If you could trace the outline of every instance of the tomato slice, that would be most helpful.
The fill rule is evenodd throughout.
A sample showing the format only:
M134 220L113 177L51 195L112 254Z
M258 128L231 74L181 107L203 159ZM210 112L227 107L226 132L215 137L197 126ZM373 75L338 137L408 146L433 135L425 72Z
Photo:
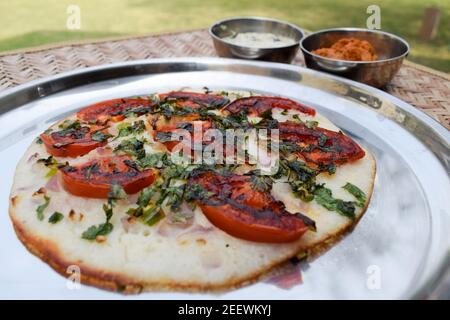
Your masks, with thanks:
M314 116L316 112L315 109L309 107L302 104L289 99L277 97L251 96L253 97L240 98L234 101L223 108L224 111L227 111L233 114L241 112L243 109L248 114L254 116L259 116L269 111L273 108L280 108L286 110L292 109L310 115Z
M199 205L205 215L213 224L227 233L238 238L256 242L277 243L291 242L297 240L309 229L315 230L315 222L299 213L293 214L286 211L283 203L274 199L268 191L264 192L256 190L251 182L252 177L232 174L224 176L213 172L207 172L191 178L190 183L199 185L214 195L206 199L199 200Z
M116 99L104 101L91 105L80 110L77 114L78 119L87 122L92 122L105 123L110 120L115 122L123 120L125 118L125 114L129 112L133 112L139 115L147 113L153 110L155 103L150 100L142 98L122 98L120 99Z
M76 128L67 129L54 132L41 134L40 137L49 153L54 156L65 157L77 157L88 153L92 150L105 145L107 136L104 136L104 140L94 140L93 135L99 132L106 134L104 127L98 126L80 126Z
M151 169L141 171L129 156L112 156L112 157L100 158L75 166L65 166L60 169L62 179L62 185L65 190L74 195L82 197L97 198L107 198L112 184L120 184L127 194L134 194L153 183L155 179L155 172Z
M161 141L160 137L157 133L163 133L169 135L176 132L175 130L179 129L183 129L189 131L191 137L191 141L193 144L194 130L194 126L201 126L200 130L202 134L208 129L212 127L211 121L205 120L199 120L200 116L197 114L190 114L182 116L174 116L168 119L163 116L156 116L149 119L152 129L151 133L156 141ZM176 140L174 141L166 141L162 142L168 149L170 152L180 142Z
M229 99L220 95L199 93L189 92L175 91L159 95L160 100L164 102L172 101L176 101L176 105L186 107L190 107L195 108L203 106L217 108L219 108L225 105L229 102Z
M341 132L337 132L321 128L308 128L304 123L284 122L278 124L280 136L280 140L290 142L299 145L302 149L296 153L307 161L318 165L323 164L340 164L351 161L357 160L365 156L365 152L353 139L345 135Z

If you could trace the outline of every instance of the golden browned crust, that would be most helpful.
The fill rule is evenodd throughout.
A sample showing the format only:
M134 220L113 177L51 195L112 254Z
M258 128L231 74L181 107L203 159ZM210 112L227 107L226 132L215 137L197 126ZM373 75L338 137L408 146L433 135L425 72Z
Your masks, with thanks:
M11 206L14 207L16 206L18 198L18 196L14 196L12 197L11 198Z
M34 235L26 230L26 229L14 216L14 196L11 200L11 205L9 209L9 213L16 233L19 239L31 253L38 257L49 265L56 271L63 276L68 277L67 268L72 265L77 265L81 271L81 283L112 291L120 292L126 294L135 294L144 291L169 291L167 290L196 292L203 291L216 291L218 292L243 286L255 282L265 274L283 263L304 252L308 253L308 261L323 253L341 239L347 232L351 231L364 215L370 201L373 191L376 168L375 166L372 177L370 194L360 215L354 222L342 228L332 235L320 242L305 248L304 249L300 243L297 252L289 256L274 262L266 268L253 273L245 277L232 279L218 284L202 284L186 282L177 282L164 280L158 281L142 281L136 280L118 273L109 272L90 267L84 261L72 261L62 255L58 247L57 243Z

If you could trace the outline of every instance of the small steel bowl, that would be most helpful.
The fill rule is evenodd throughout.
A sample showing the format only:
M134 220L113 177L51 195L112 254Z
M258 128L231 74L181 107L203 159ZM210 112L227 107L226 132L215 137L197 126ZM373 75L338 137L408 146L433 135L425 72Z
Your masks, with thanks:
M333 29L322 30L308 35L301 40L300 47L304 55L306 67L330 73L364 83L378 88L386 85L398 71L404 59L409 54L409 44L401 38L390 33L374 30L355 28L337 28ZM328 58L312 53L313 50L329 47L342 38L348 38L350 37L368 41L374 48L379 60L373 61L347 61Z
M295 25L282 21L273 19L258 17L236 17L219 21L213 24L209 29L209 33L212 37L215 48L219 56L224 57L245 59L270 61L274 62L291 63L295 56L298 50L300 41L304 35L303 31ZM238 45L229 42L223 39L231 34L241 33L248 32L271 33L277 35L288 37L294 40L296 44L278 47L261 47L256 48Z

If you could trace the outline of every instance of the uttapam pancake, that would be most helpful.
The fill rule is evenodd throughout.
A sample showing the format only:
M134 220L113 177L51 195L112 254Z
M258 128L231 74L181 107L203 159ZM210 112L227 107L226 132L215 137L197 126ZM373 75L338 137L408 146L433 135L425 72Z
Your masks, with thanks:
M375 174L375 161L370 151L361 148L327 119L309 108L291 107L301 105L286 99L260 103L265 99L232 103L252 94L248 93L219 92L205 94L176 92L137 99L120 99L87 108L58 122L32 143L18 164L11 192L9 213L18 237L30 251L64 276L70 276L66 269L74 264L80 268L82 283L120 292L132 293L155 290L178 290L191 291L228 289L250 283L284 261L307 252L318 253L336 241L356 224L367 208L372 193ZM278 126L290 149L284 155L289 174L307 171L309 180L302 181L282 174L272 177L262 190L257 184L247 193L233 199L235 190L229 191L229 197L242 205L230 203L211 204L211 199L219 199L223 195L221 190L213 192L206 182L201 184L203 197L197 194L188 199L184 194L178 204L175 190L191 180L177 177L167 186L151 191L166 174L163 154L169 154L169 145L158 132L170 132L170 125L180 126L178 110L183 110L184 123L199 119L196 108L207 108L215 118L233 115L228 120L254 125L268 123ZM214 219L234 208L240 215L256 215L254 223L270 229L270 222L258 220L261 212L252 201L263 194L265 203L276 204L276 215L285 216L289 226L300 232L295 240L276 242L274 238L244 238ZM257 180L247 164L233 169L232 176L245 176ZM108 165L97 160L124 156L119 165L108 171ZM153 198L174 191L155 211ZM203 211L214 205L226 212L216 212L208 218ZM281 129L283 124L290 124L288 134ZM112 175L116 180L110 186L106 178ZM224 175L227 187L230 175ZM302 164L300 169L295 169L294 164ZM258 230L252 226L245 230ZM283 235L284 226L278 230Z

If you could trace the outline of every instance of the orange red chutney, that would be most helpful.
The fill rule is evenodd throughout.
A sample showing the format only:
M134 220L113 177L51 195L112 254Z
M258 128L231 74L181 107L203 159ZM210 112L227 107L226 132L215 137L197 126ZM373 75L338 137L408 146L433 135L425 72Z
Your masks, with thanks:
M343 38L335 42L330 48L322 48L312 51L312 53L325 57L333 59L341 60L356 61L374 61L378 59L378 57L373 46L367 41L354 38Z

